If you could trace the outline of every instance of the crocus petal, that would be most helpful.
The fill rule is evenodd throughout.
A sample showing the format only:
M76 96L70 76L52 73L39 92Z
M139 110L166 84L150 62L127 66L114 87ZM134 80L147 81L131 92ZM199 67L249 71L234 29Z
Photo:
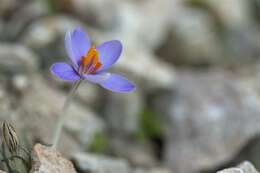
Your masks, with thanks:
M99 84L106 89L113 91L113 92L126 93L133 91L135 88L135 84L120 75L116 74L110 74L110 75L106 80Z
M109 78L110 74L111 73L104 72L103 73L91 74L84 75L84 78L89 81L93 83L100 83L104 81Z
M121 54L122 50L122 46L121 42L116 40L111 40L113 41L109 41L97 46L97 49L99 53L99 59L102 65L100 69L97 71L103 71L109 68L117 61Z
M91 42L87 34L79 27L75 29L75 30L67 32L65 38L65 47L68 54L72 62L78 67L80 62L81 57L85 55L88 51L91 46Z
M50 70L52 73L52 74L61 79L67 81L76 81L80 79L80 77L75 71L71 65L64 63L60 62L62 63L55 63L51 66Z

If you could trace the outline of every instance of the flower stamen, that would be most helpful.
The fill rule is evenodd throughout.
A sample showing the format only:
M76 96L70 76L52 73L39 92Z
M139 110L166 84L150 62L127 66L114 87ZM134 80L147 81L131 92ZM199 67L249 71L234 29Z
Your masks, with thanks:
M96 73L96 72L102 65L99 60L99 54L95 46L92 46L89 50L87 54L86 55L82 57L79 72L80 70L80 74L92 74Z

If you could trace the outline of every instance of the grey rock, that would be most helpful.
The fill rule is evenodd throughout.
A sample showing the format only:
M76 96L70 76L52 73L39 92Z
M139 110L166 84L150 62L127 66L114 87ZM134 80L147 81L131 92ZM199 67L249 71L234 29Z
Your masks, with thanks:
M113 28L116 26L118 17L117 12L118 14L118 6L115 0L91 0L87 1L81 0L74 0L70 2L71 4L72 9L74 12L76 14L86 21L94 25L96 25L102 28ZM105 15L102 14L107 14Z
M223 46L229 49L226 51L226 55L227 59L225 62L232 64L250 63L255 62L257 61L260 55L260 50L259 52L260 44L260 38L259 33L260 35L260 30L256 29L256 26L252 24L253 25L248 25L248 27L244 27L230 28L225 30L224 38L223 39Z
M86 82L84 83L82 83L80 87L79 87L75 96L77 98L85 104L93 108L99 108L99 107L101 104L103 98L102 98L101 94L100 89L97 85ZM62 84L64 84L63 82Z
M260 15L259 11L260 7L260 1L258 0L254 0L253 2L254 8L253 9L255 13L255 16L253 17L256 17L258 24L260 20Z
M12 78L12 85L14 89L14 91L18 94L23 94L30 88L29 84L30 84L28 76L20 74L16 75Z
M259 171L257 171L255 167L254 168L253 164L248 161L246 161L244 162L237 166L244 171L246 173L259 173Z
M210 0L208 1L204 1L204 3L206 3L212 11L214 11L221 21L226 27L243 27L247 25L252 22L251 12L250 1L238 0L231 0L227 1L223 0Z
M220 171L217 172L219 173L244 173L243 170L242 170L238 168L229 168L231 169L227 169Z
M246 161L242 163L235 168L230 168L219 171L216 173L259 173L256 169L250 162Z
M148 168L144 169L146 168L137 168L133 170L133 173L173 173L172 171L164 167L154 167L150 168L146 169Z
M172 93L160 99L156 102L159 106L161 112L169 116L169 132L166 138L165 158L167 165L171 167L174 171L181 173L196 173L202 170L209 169L233 158L250 139L260 133L259 129L260 119L258 115L260 114L259 105L260 105L257 94L257 83L254 77L244 76L237 76L225 71L215 70L204 73L188 71L179 73L175 88ZM187 164L181 164L185 162Z
M227 2L215 0L211 0L207 1L199 1L198 4L200 4L199 8L189 8L184 2L180 3L171 15L171 25L168 25L168 37L164 37L164 41L161 41L161 45L159 45L158 54L168 61L176 64L189 65L224 65L228 64L237 65L241 63L251 63L256 61L260 55L259 48L259 28L256 22L252 16L252 5L249 1L237 0L231 0ZM201 8L207 9L202 11ZM192 3L196 1L188 1Z
M107 95L109 96L105 99L110 100L105 103L105 109L104 107L105 116L104 114L107 124L107 125L110 129L111 130L121 134L135 134L139 128L139 115L143 108L144 101L141 97L141 94L137 91L134 92L126 95L120 95L111 93Z
M74 154L73 159L75 162L78 169L84 172L99 173L129 173L130 171L130 167L127 161L122 159L118 159L105 156L92 154L85 153L81 152L83 153L78 153Z
M12 73L31 73L37 71L38 65L38 56L33 53L32 51L25 47L21 45L17 44L1 43L0 46L0 60L1 72Z
M144 89L144 91L148 92L152 90L159 89L164 89L171 88L175 83L175 72L174 67L159 59L152 54L152 52L148 51L145 50L139 47L133 46L128 46L126 43L125 48L123 54L120 60L115 67L115 68L124 73L127 73L130 79L131 79L131 75L133 76L133 80L138 84L139 89Z
M125 42L129 42L134 44L132 45L140 45L150 50L158 47L167 35L167 29L171 23L172 17L172 11L176 11L179 7L180 2L179 4L178 0L152 0L148 1L127 1L119 3L117 0L118 10L118 17L119 15L118 23L121 27L114 31L116 37L121 38ZM160 9L160 13L154 12Z
M5 33L4 32L4 23L1 19L0 17L0 33ZM4 36L1 34L0 39L0 41L4 40Z
M222 44L226 51L226 57L231 60L229 61L233 64L248 62L254 62L258 59L260 54L259 49L259 38L260 40L259 34L260 32L256 22L252 16L251 12L253 3L252 5L249 1L237 0L239 1L233 0L228 1L224 4L220 1L215 0L211 0L206 2L210 8L215 12L223 26L222 25L224 34L222 35L224 43Z
M7 15L7 13L9 13L15 9L19 4L19 1L17 0L1 0L0 3L1 4L0 9L0 18L3 16Z
M49 16L47 17L43 17L36 21L31 24L23 35L22 40L28 46L36 49L43 48L56 41L62 36L64 39L66 31L70 30L81 24L76 20L72 18L64 16ZM63 38L62 41L64 40Z
M133 165L135 167L144 167L149 168L154 167L157 165L158 161L155 156L155 152L152 147L149 143L139 143L130 138L128 140L125 136L125 138L112 136L110 140L110 145L112 152L118 156L118 157L127 159L131 165ZM132 146L130 147L124 147L126 146Z
M170 62L174 62L180 64L189 64L193 65L208 64L216 64L220 63L224 61L223 56L223 52L220 41L217 34L215 32L215 26L212 19L206 12L195 9L183 8L177 15L172 22L171 28L169 32L169 36L162 45L158 52L162 57L166 59Z
M24 4L19 8L15 9L15 12L6 23L6 26L4 27L5 37L6 39L13 40L17 40L26 29L31 23L39 18L48 14L49 14L49 11L47 1L41 0L39 0L35 1L29 1L27 2L17 1Z
M40 144L36 144L34 147L33 154L33 164L30 173L76 173L76 172L73 165L70 161L66 159L57 151L56 150L49 147L44 146Z

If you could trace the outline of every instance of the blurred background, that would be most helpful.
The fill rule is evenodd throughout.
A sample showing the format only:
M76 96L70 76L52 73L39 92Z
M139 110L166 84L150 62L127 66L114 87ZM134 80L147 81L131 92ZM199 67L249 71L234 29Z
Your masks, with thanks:
M49 71L50 65L57 61L69 61L64 46L64 35L67 30L80 26L85 29L96 44L112 39L121 40L124 48L121 58L113 70L126 76L137 84L137 90L129 94L116 94L105 90L96 85L85 83L81 85L68 111L70 116L66 124L59 147L61 152L75 163L78 172L117 173L213 173L220 169L249 159L260 170L260 0L0 0L0 121L8 120L16 127L22 144L32 147L35 142L50 144L55 124L63 103L71 85L54 78Z

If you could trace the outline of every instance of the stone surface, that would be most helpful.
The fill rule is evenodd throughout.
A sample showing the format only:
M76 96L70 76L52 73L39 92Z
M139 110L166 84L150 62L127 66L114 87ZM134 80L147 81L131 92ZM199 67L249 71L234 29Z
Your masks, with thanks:
M29 84L30 84L28 76L19 74L17 75L15 75L12 79L12 85L14 90L18 95L23 94L28 91L29 87L30 88Z
M172 22L171 29L169 32L169 35L165 40L158 52L160 56L169 61L179 64L189 64L193 65L210 64L216 64L221 63L225 61L222 57L224 58L220 40L218 39L218 35L214 33L215 27L214 23L211 17L206 12L195 9L192 10L185 8L179 12Z
M171 167L174 171L181 173L195 173L215 166L233 158L249 140L253 138L260 133L259 124L260 126L259 108L260 104L258 96L257 83L254 77L250 76L236 75L228 72L217 70L203 72L180 72L178 75L177 83L171 95L168 93L164 98L157 101L155 105L161 105L160 111L168 116L170 122L168 135L166 139L165 157L167 165ZM184 161L186 164L182 164Z
M146 169L142 168L137 168L132 172L135 173L173 173L172 171L166 168L162 167L154 167Z
M243 170L242 170L238 168L229 168L231 169L227 169L220 171L217 172L219 173L244 173Z
M254 13L254 17L256 17L258 24L260 21L260 15L259 11L260 7L260 1L259 0L255 0L252 2L254 7L253 9Z
M237 65L241 63L251 63L256 61L260 55L259 48L259 30L258 25L252 17L252 8L256 6L249 1L237 0L220 1L216 0L204 1L187 0L188 3L180 3L172 16L171 24L167 26L169 27L167 36L159 45L158 54L168 61L176 64L187 65L227 65L225 64ZM192 8L186 4L192 4Z
M125 134L136 134L139 127L139 115L142 110L144 102L144 101L141 97L140 93L137 90L136 92L126 95L120 95L112 93L109 93L106 99L106 100L110 100L105 103L104 112L105 119L110 130L118 133ZM117 107L117 109L114 108Z
M74 12L77 16L78 15L86 21L94 25L96 25L100 27L107 28L115 27L116 22L117 24L118 17L117 12L118 14L118 6L115 0L90 0L86 1L82 0L75 0L71 1L71 3L72 8L73 6ZM102 13L105 13L107 15L102 15ZM101 10L102 12L101 14L100 12Z
M130 42L134 44L138 43L142 47L148 48L149 49L153 49L160 45L162 41L166 36L168 26L172 19L172 11L176 11L179 7L178 0L151 0L149 1L126 1L123 3L118 3L118 15L119 19L118 23L122 26L116 33L115 31L115 36L119 37L126 42ZM160 13L155 13L154 11L160 8Z
M31 24L23 35L21 39L26 45L32 48L37 49L43 49L51 44L55 42L62 37L62 46L64 46L64 36L67 30L70 30L76 26L82 25L81 24L81 23L71 17L63 16L58 16L51 16L43 17L36 21Z
M49 14L49 11L47 1L41 0L34 1L24 0L24 2L20 1L17 1L17 4L21 4L16 6L18 7L12 9L16 12L12 15L11 15L5 23L4 31L5 33L4 37L8 40L17 40L32 22L37 21L40 17L45 16Z
M85 104L93 108L97 109L99 108L103 98L102 95L101 91L102 89L96 85L91 83L85 82L86 83L82 83L80 87L79 87L75 96L77 98ZM63 84L65 83L61 82L61 87L65 85Z
M134 166L135 167L155 167L158 161L155 156L155 152L152 147L149 143L139 143L134 141L134 139L121 138L119 137L117 138L112 136L110 140L110 144L112 152L116 155L121 158L124 158L128 160L130 164ZM124 147L128 145L132 147Z
M211 0L209 1L204 1L204 3L206 3L212 11L214 11L219 18L225 26L230 27L238 27L245 26L252 22L251 17L250 10L250 1L238 0L227 0L229 1L223 0Z
M126 161L122 159L118 159L105 156L98 155L85 153L77 153L73 156L73 160L75 161L77 169L78 169L83 172L100 173L128 173L130 172L130 168L127 162L128 161Z
M246 173L259 173L256 169L250 162L246 161L244 162L237 166L244 171Z
M30 173L76 173L76 172L72 163L68 160L62 157L62 155L54 149L52 149L49 147L44 146L40 144L36 144L34 147L33 154L33 165L31 170Z
M139 47L131 46L126 44L125 47L124 51L121 58L118 62L115 68L124 73L128 73L131 79L131 73L133 77L133 79L137 84L139 87L139 89L143 89L147 92L158 89L166 89L170 88L174 85L175 81L175 72L173 67L165 62L155 57L150 51L146 51L143 49Z
M0 60L1 72L4 73L12 74L17 73L31 73L36 72L39 66L38 60L38 56L36 55L27 48L22 45L18 44L14 44L2 43L0 45Z
M4 23L1 19L0 17L0 33L3 33L4 29ZM0 41L4 40L4 36L2 34L0 37Z
M250 162L246 161L242 163L235 168L230 168L219 171L216 173L259 173L256 169Z
M0 7L0 17L6 16L7 14L11 12L18 6L19 2L18 0L1 0L0 2L1 6Z
M225 62L228 64L235 64L255 62L258 60L260 53L259 49L260 47L260 36L259 38L260 31L254 28L258 27L250 24L249 27L241 27L237 28L237 27L232 28L225 31L225 35L223 39L223 43L224 47L228 47L226 54L227 61Z

